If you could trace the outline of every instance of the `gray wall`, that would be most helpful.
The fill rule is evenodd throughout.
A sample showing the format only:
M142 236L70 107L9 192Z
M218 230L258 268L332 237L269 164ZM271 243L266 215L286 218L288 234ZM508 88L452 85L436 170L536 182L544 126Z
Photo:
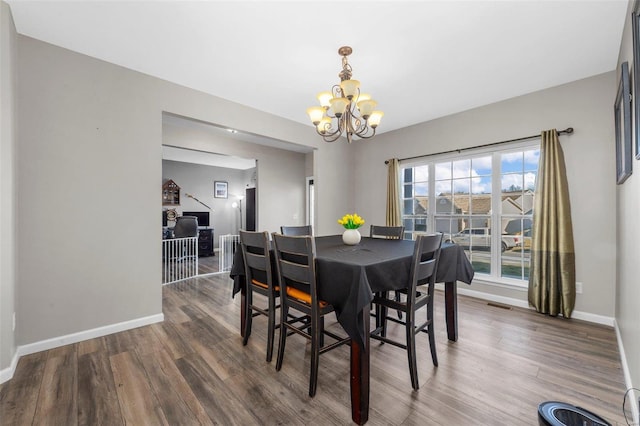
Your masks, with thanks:
M640 227L638 223L640 208L640 162L636 160L634 149L633 173L623 184L616 187L617 199L616 207L617 217L617 252L618 256L616 267L617 274L616 309L616 319L627 357L630 385L636 388L640 388L640 311L639 307L640 295L640 280L638 276L638 262L640 258ZM620 64L628 60L631 73L633 73L633 53L632 48L631 13L634 2L630 2L618 61L617 82L620 77ZM634 139L638 137L637 133L640 123L634 123ZM634 105L640 98L640 94L634 93ZM636 398L628 401L636 401L640 396L640 392L636 391Z
M16 139L15 127L16 53L17 36L9 8L6 3L0 1L0 165L0 372L8 367L11 363L15 350L15 336L13 330L13 315L15 308L16 270L15 263L16 226L15 161Z
M163 160L162 167L163 182L171 178L181 189L181 204L175 208L180 215L185 211L210 211L210 227L214 229L214 246L218 248L218 239L219 235L236 234L240 224L240 215L238 209L232 207L232 203L239 200L233 195L244 194L252 174L255 169L241 170L209 166L200 164ZM228 198L215 198L213 194L214 181L226 181L228 185ZM191 198L187 197L187 192L212 208L212 212ZM243 218L246 212L243 202ZM175 223L169 223L171 227ZM167 209L167 205L162 208Z
M614 134L612 108L615 95L615 74L612 72L511 99L381 135L365 145L358 145L356 166L355 191L357 210L376 222L384 223L386 167L383 160L394 157L403 158L473 146L536 134L545 129L575 127L575 134L560 137L565 156L573 217L576 258L577 280L583 282L583 294L578 294L575 309L588 314L613 318L615 311L616 220L614 210L616 203ZM473 286L460 285L475 291L526 301L526 288L516 289L481 283L477 279Z
M256 185L257 230L273 232L279 230L280 225L287 223L296 224L304 224L305 192L305 154L221 137L218 132L208 132L206 126L187 126L164 123L163 124L163 144L179 147L256 159L256 182L246 181L251 186ZM230 193L241 192L242 188L230 188ZM224 209L230 210L231 199Z
M340 143L325 145L314 133L312 127L299 124L22 36L18 36L18 126L19 140L18 165L19 215L21 219L18 229L17 344L22 345L161 313L160 242L157 232L161 223L145 219L160 212L161 148L162 143L258 159L260 229L274 230L283 222L283 212L297 211L304 221L304 155L280 150L277 154L249 144L239 147L226 145L220 149L208 149L220 143L202 139L178 144L168 142L171 136L162 125L162 111L318 149L321 159L314 162L317 179L327 178L318 192L319 217L328 217L319 226L321 232L335 232L334 221L350 202L349 146ZM291 181L290 165L301 178L301 184Z

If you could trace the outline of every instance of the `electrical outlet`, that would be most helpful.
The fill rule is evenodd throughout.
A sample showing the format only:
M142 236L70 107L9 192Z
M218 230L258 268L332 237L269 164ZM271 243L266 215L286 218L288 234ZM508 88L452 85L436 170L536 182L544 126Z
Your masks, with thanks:
M12 330L15 331L16 327L16 315L14 311L12 318Z
M581 282L576 282L576 293L578 294L582 294L583 292L583 283Z

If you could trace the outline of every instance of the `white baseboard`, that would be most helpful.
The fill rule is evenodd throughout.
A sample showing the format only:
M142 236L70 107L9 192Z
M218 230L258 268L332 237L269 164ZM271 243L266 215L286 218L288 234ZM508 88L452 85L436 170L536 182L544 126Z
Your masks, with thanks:
M19 359L20 357L42 351L99 337L164 321L164 314L158 314L96 328L40 341L25 345L18 346L11 363L10 367L0 371L0 383L4 383L12 378Z
M464 295L480 299L522 308L532 309L526 300L517 299L503 296L495 295L464 288L458 287L458 294ZM615 322L615 318L579 311L573 311L572 318L613 327Z
M19 356L16 351L13 356L10 366L2 370L0 370L0 384L1 384L9 380L13 377L19 358Z
M579 311L575 311L575 309L572 313L571 318L585 321L595 323L612 327L614 327L615 321L615 317L610 317Z
M626 355L623 344L622 339L617 322L614 322L614 327L616 334L619 350L622 367L625 380L626 389L634 388L631 378ZM640 424L640 415L639 408L637 402L638 400L633 391L630 393L632 394L627 401L630 402L633 419L633 424Z

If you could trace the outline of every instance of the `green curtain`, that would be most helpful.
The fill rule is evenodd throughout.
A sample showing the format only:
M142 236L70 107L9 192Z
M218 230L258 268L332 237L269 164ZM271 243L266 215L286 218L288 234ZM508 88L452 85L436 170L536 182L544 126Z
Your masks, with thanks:
M400 206L399 181L399 161L396 157L392 159L388 160L388 176L387 191L386 214L386 226L398 226L402 225Z
M569 195L563 152L558 139L557 130L542 131L540 157L534 203L531 254L531 264L529 278L528 301L538 312L555 316L561 313L566 318L570 318L575 304L575 257Z

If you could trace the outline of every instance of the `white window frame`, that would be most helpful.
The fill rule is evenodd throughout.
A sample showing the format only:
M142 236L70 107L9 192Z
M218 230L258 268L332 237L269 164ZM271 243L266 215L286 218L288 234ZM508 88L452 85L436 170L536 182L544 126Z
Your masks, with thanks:
M489 215L492 229L501 229L502 210L494 206L501 207L501 197L502 193L501 182L501 166L500 155L511 152L521 152L540 148L539 140L508 143L497 148L496 146L473 149L469 149L462 152L440 154L409 160L401 160L399 166L400 179L401 185L404 180L402 173L404 168L429 165L429 178L428 182L430 206L427 213L427 230L430 232L435 229L436 216L443 218L442 214L436 215L434 209L431 208L432 204L431 200L435 200L435 163L461 160L492 155L492 166L491 183L492 187L491 200L492 209ZM476 273L474 280L505 285L510 288L517 287L525 289L529 286L526 280L500 276L502 254L500 249L502 241L500 233L492 232L492 243L490 265L492 274ZM404 188L400 188L401 202L404 197ZM406 215L402 214L403 221ZM447 217L455 217L454 214Z

